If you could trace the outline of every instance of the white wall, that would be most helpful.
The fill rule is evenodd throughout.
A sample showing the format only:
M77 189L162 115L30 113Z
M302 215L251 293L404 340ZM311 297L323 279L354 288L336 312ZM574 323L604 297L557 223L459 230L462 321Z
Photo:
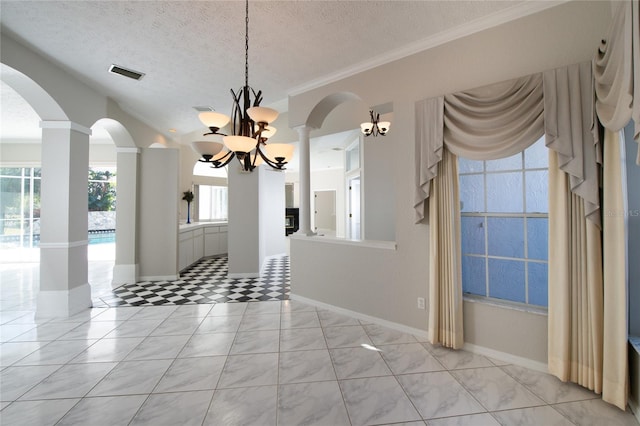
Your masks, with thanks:
M366 175L370 170L369 163L386 164L377 168L375 180L380 184L393 182L393 197L387 188L377 200L375 191L366 192L365 200L383 208L387 202L392 206L387 212L393 211L397 250L372 254L368 248L356 246L333 247L325 242L314 243L312 239L291 241L292 293L423 330L427 329L427 311L416 309L416 297L428 295L428 225L415 223L414 205L415 157L415 102L421 99L472 88L591 59L607 29L610 17L610 2L570 2L544 11L431 49L420 53L297 95L290 96L289 126L304 125L314 106L329 94L349 91L359 96L369 105L393 104L393 120L391 130L383 141L390 149L371 150L364 166ZM546 363L547 318L503 307L487 308L465 304L465 328L468 332L465 340L470 343ZM323 131L336 131L329 116L323 125ZM304 269L315 264L331 266L308 271ZM350 296L341 297L340 289L348 289ZM370 254L375 261L363 262ZM510 328L510 333L500 332Z

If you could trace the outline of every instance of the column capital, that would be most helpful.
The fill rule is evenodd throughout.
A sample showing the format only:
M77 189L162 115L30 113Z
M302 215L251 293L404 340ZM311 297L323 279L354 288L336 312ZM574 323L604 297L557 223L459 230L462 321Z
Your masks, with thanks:
M40 122L40 128L45 129L64 129L71 130L85 134L91 136L93 131L91 129L74 122L65 120L44 120Z
M297 131L300 137L304 137L305 136L308 138L310 131L315 129L315 128L308 125L301 125L293 128L293 129Z

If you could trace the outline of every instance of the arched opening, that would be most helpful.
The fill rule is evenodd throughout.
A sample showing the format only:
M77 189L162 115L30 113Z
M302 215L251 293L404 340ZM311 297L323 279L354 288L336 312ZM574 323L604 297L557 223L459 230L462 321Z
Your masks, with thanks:
M392 197L388 196L390 180L388 174L388 142L383 138L368 138L366 143L360 129L360 123L369 121L369 105L359 96L350 92L339 92L327 96L320 100L311 111L306 121L307 126L313 128L309 138L310 158L310 218L311 230L319 235L357 240L372 238L390 240L394 239L395 229ZM377 112L386 117L392 111L392 103L372 107ZM379 215L376 211L382 203L385 207L385 213ZM292 173L287 181L295 180L299 177Z
M92 125L89 148L88 191L88 246L87 250L88 270L88 280L92 288L92 297L94 298L110 291L117 246L116 233L117 184L118 170L116 145L108 128L111 120L102 119Z
M28 262L39 263L40 213L40 196L41 166L40 155L41 131L39 127L40 118L32 106L12 87L2 81L0 85L0 93L2 105L0 144L0 213L0 256L2 263Z
M44 120L68 121L67 116L55 100L39 85L21 72L4 64L0 64L0 102L2 106L0 117L0 261L3 276L1 289L3 308L18 309L32 309L36 302L39 287L40 265L40 201L41 197L42 133L40 122ZM6 273L20 279L4 279Z
M91 264L89 278L94 288L94 297L97 290L108 294L111 289L121 284L135 282L137 278L137 216L138 158L139 150L136 146L130 133L121 123L115 120L103 118L97 121L92 128L93 132L90 147L90 161L90 172L96 180L92 184L90 175L90 188L104 197L95 205L91 204L93 193L89 193L89 253Z

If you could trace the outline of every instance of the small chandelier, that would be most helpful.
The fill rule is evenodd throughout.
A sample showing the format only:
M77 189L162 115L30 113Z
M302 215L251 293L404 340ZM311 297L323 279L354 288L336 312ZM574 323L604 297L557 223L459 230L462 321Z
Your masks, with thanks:
M217 135L222 137L222 143L218 141L197 141L192 143L193 149L201 155L200 162L210 163L212 167L219 168L224 167L230 163L234 157L238 159L243 171L250 172L264 162L273 168L279 170L283 170L285 165L292 159L294 147L288 144L266 144L267 140L276 133L276 128L269 125L278 117L278 112L273 109L259 106L262 100L262 94L260 90L256 92L248 83L248 49L249 11L248 0L246 0L245 19L245 79L244 86L236 92L232 89L233 106L231 117L215 111L207 111L199 113L199 120L211 130L202 136ZM231 135L227 135L219 131L231 121Z
M374 111L370 109L370 122L365 122L361 124L361 130L365 137L372 135L376 138L378 135L385 136L388 131L391 123L387 121L379 122L379 114L374 115Z

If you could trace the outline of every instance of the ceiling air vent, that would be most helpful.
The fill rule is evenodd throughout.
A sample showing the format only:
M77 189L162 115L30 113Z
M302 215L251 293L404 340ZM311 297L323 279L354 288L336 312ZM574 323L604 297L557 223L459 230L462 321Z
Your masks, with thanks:
M140 80L145 74L140 72L124 68L120 66L113 64L109 67L109 72L127 77L136 80Z
M214 111L214 109L212 107L208 106L195 106L193 107L196 111L201 112Z

